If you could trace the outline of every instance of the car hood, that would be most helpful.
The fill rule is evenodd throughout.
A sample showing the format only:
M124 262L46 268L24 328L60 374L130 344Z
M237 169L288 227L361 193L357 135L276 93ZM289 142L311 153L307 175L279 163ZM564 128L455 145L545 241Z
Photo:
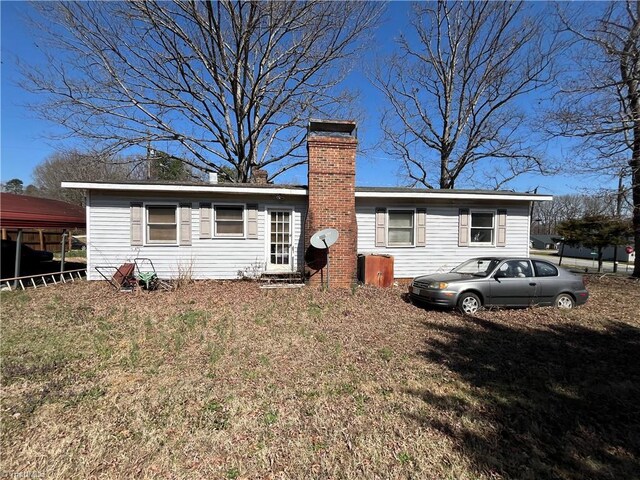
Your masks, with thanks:
M474 279L479 279L485 277L476 277L470 274L452 273L440 273L438 274L434 274L416 277L413 281L428 282L447 282L447 283L459 281L468 281Z

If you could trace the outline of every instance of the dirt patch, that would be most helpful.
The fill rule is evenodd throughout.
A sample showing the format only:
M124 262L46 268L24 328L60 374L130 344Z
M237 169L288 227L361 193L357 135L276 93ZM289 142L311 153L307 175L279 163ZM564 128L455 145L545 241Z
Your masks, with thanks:
M354 291L262 290L250 282L198 282L174 292L120 293L103 283L86 282L27 292L2 292L2 472L37 472L45 478L127 477L190 478L633 478L640 469L640 361L640 284L629 279L592 279L590 303L571 312L543 309L485 311L471 318L447 312L418 309L403 300L404 289L359 288Z

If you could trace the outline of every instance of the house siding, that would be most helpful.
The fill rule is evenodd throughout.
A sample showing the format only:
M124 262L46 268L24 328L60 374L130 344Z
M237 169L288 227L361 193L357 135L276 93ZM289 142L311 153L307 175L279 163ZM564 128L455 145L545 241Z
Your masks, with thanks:
M428 202L412 203L380 200L359 200L356 206L356 216L358 228L357 250L359 254L386 254L394 256L394 278L409 278L428 273L447 271L466 260L478 256L529 256L529 204L502 202L486 203L480 202L469 204L462 202ZM375 218L376 208L426 208L426 247L375 247ZM494 210L507 209L506 247L484 246L458 247L458 215L461 208Z
M88 238L88 279L101 280L99 273L95 270L96 266L118 266L137 257L148 258L152 260L160 278L174 278L187 274L194 279L234 279L239 277L239 271L263 271L267 260L266 228L267 208L291 209L293 218L293 269L297 270L303 265L303 226L306 209L305 200L282 202L269 195L242 196L232 195L214 197L175 195L135 195L93 191L88 197L87 210L87 222L90 227ZM178 245L130 246L130 206L131 202L191 204L191 245ZM201 202L236 204L258 204L258 235L256 239L238 238L200 238L200 217L199 206Z

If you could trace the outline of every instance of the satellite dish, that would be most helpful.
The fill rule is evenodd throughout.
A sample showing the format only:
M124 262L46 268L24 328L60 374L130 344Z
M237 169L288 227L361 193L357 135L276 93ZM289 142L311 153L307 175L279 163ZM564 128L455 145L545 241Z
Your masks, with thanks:
M335 229L331 228L327 228L321 230L317 232L311 237L310 242L312 246L318 249L327 249L331 246L337 241L339 237L339 232Z
M327 280L326 278L327 285L327 289L329 289L330 282L329 277L330 272L329 261L329 247L333 245L337 241L339 236L339 232L335 229L331 228L327 228L321 230L317 232L311 237L310 242L312 246L318 249L325 250L326 248L327 264Z

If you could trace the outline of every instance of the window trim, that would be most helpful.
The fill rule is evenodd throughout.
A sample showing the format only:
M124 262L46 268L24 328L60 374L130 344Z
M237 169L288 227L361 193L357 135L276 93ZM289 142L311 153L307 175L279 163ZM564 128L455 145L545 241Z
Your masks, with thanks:
M416 207L409 207L405 208L401 207L395 208L387 208L386 211L386 248L416 248L416 234L417 236L416 227ZM390 242L389 229L392 228L400 228L398 227L390 227L390 214L393 212L412 212L412 244L393 244ZM404 228L407 230L409 228Z
M224 203L212 202L211 206L212 210L212 234L211 238L214 239L218 238L223 239L246 239L247 231L247 203ZM233 234L218 234L217 229L217 207L236 207L242 209L242 221L243 231L241 235Z
M468 239L469 247L496 247L497 225L496 219L497 217L497 209L469 209L469 228ZM473 222L473 213L490 213L492 216L492 242L474 242L472 238ZM474 227L486 230L490 230L489 227Z
M181 221L179 203L171 201L169 202L143 202L144 217L143 221L144 231L144 237L143 246L151 246L174 247L180 245L180 225ZM148 207L174 207L175 211L176 238L175 242L153 241L149 239L149 234Z

